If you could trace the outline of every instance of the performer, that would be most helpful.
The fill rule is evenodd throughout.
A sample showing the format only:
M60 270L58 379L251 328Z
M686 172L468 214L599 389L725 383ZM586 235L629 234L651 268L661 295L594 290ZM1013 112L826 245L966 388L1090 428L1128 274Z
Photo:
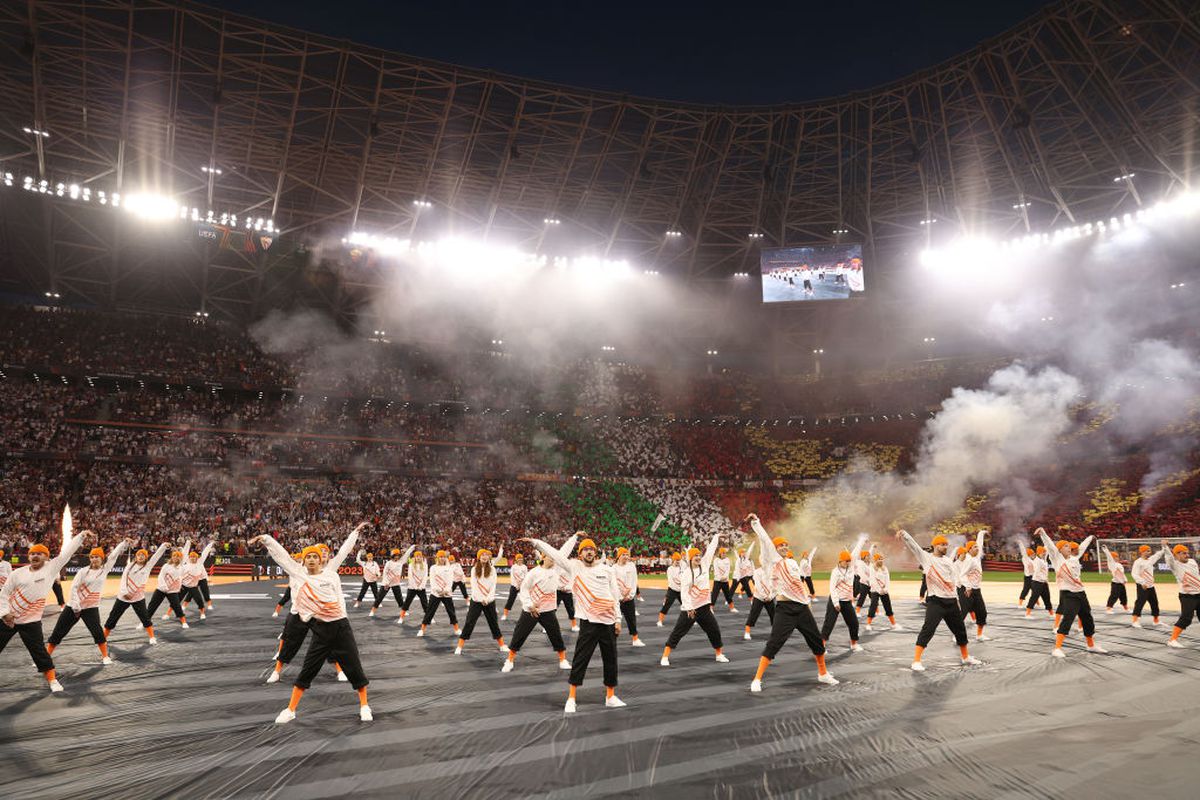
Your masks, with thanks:
M853 580L853 593L855 604L856 614L861 616L862 609L869 594L869 569L871 557L869 550L858 551L858 559L853 561L852 567L854 571Z
M570 630L578 633L580 629L576 619L576 613L571 575L567 569L555 567L559 569L559 585L556 597L556 604L565 606L570 624Z
M1119 601L1123 612L1129 613L1126 585L1126 576L1125 567L1118 554L1114 551L1103 548L1108 562L1107 567L1112 577L1110 593L1106 602L1106 614L1113 615L1113 605Z
M866 539L866 534L861 534L851 550L844 550L839 553L838 565L831 572L829 581L830 591L821 632L822 638L827 642L835 626L839 612L846 623L850 637L851 651L860 653L863 647L858 643L859 631L858 619L853 605L854 595L854 584L861 547Z
M417 550L413 552L412 560L407 566L407 591L397 624L403 624L412 601L414 597L420 600L423 614L428 610L428 599L426 589L428 581L428 565L422 551Z
M770 621L773 625L774 618L775 604L766 565L767 561L764 557L761 564L754 571L752 575L752 591L753 599L742 639L748 641L752 640L751 631L756 624L763 610L767 612Z
M987 621L987 610L982 591L982 564L983 544L986 531L980 529L975 540L966 546L960 569L960 574L964 603L960 605L964 619L968 614L973 615L977 629L976 641L981 642L992 639L984 632Z
M744 598L751 598L754 593L750 584L755 568L754 562L747 557L745 549L740 548L736 551L737 557L734 569L735 591L740 591Z
M455 655L460 655L465 644L470 638L481 613L485 617L492 637L497 643L500 651L506 653L508 648L505 646L495 610L495 599L497 574L491 563L491 551L483 547L478 552L470 574L470 601L465 622L454 651Z
M1150 546L1142 544L1139 548L1139 558L1134 561L1131 569L1131 573L1136 585L1136 595L1131 617L1131 627L1142 628L1140 617L1144 606L1149 603L1152 615L1153 624L1158 627L1161 623L1159 617L1159 604L1155 585L1154 564L1168 553L1165 547L1152 556Z
M1031 588L1026 608L1025 618L1031 618L1033 609L1039 600L1043 603L1045 609L1050 617L1054 616L1048 585L1048 575L1049 569L1046 554L1046 548L1040 544L1036 548L1036 554L1032 561L1032 571L1030 583Z
M825 660L826 648L810 609L811 596L800 572L799 566L789 555L787 540L779 536L772 540L761 525L757 516L753 513L745 517L758 539L765 584L773 597L775 609L770 636L764 648L750 690L754 693L762 692L762 679L767 668L794 631L799 630L815 658L818 669L818 681L835 686L838 682L827 670Z
M461 565L453 554L448 554L448 562L452 568L453 576L453 581L451 591L457 590L461 592L463 599L468 599L468 594L466 586L466 575Z
M113 662L109 655L105 634L100 621L99 605L105 582L120 556L132 542L127 539L118 544L106 557L102 548L93 548L89 554L89 566L80 570L73 578L68 606L61 612L46 646L47 653L51 654L78 621L82 620L90 633L102 657L102 664L109 665Z
M1077 615L1082 623L1088 652L1107 653L1105 649L1094 641L1095 627L1088 598L1081 580L1081 567L1078 555L1070 552L1074 549L1068 542L1060 542L1060 547L1056 548L1043 529L1038 527L1037 533L1050 555L1056 574L1056 582L1060 592L1058 612L1061 618L1057 631L1055 647L1051 655L1056 658L1066 658L1062 645ZM1090 536L1078 547L1085 551L1094 537Z
M675 551L671 556L671 562L666 571L667 587L663 605L658 616L657 627L663 627L663 623L666 616L673 604L680 599L680 564L682 557L681 553Z
M631 646L636 647L645 647L644 643L639 639L636 620L637 613L635 596L637 595L637 565L631 560L629 548L617 547L617 560L613 570L619 592L619 606L631 636Z
M290 580L283 594L278 601L272 616L274 618L278 618L281 611L286 606L292 601L292 588ZM300 553L292 553L293 560L300 562L302 561Z
M14 636L19 635L38 671L45 679L52 693L63 692L63 687L57 679L54 663L44 643L42 621L47 595L50 591L50 586L86 539L95 538L88 530L72 536L70 511L68 507L63 514L62 545L59 555L51 560L48 547L38 542L29 548L29 564L12 571L0 591L0 654Z
M356 562L362 570L362 581L358 595L354 605L356 609L360 607L362 599L369 587L375 602L370 615L373 615L374 608L378 606L381 596L378 584L382 571L380 565L374 561L374 553L368 552L364 555L360 552L356 557Z
M872 563L868 575L871 602L869 607L865 626L868 631L872 630L872 623L879 605L882 601L885 614L893 631L902 631L903 627L896 622L890 600L890 574L885 562L884 554L876 552L873 544L870 549L872 556Z
M106 641L121 617L128 608L132 607L148 636L148 644L156 645L157 641L152 624L152 617L146 606L145 597L145 586L154 567L164 554L170 545L164 541L156 550L152 556L144 549L140 549L136 552L132 561L127 560L118 588L116 599L104 626Z
M926 671L922 659L923 653L937 629L939 623L944 621L954 637L959 648L962 665L976 665L982 662L969 655L965 625L957 604L957 595L955 587L955 569L953 561L947 553L949 546L947 538L941 535L934 536L931 543L932 553L925 551L905 530L897 531L896 538L906 545L921 565L927 581L926 609L924 623L917 639L914 660L911 666L912 671Z
M202 583L206 583L207 570L204 566L204 562L211 553L214 547L215 542L210 542L200 553L189 552L188 561L183 566L182 573L181 604L185 611L189 600L195 600L199 609L199 619L206 620L206 610L211 609L211 602L208 595L201 588Z
M732 567L725 548L720 548L717 552L717 557L712 563L713 578L712 583L710 604L715 608L716 601L719 595L724 594L730 613L736 613L733 601L733 586L730 580Z
M549 566L545 558L532 569L527 570L518 591L522 612L516 623L509 646L509 651L501 671L510 672L513 668L516 657L529 635L537 625L541 625L558 657L560 670L572 669L566 658L566 651L556 615L556 596L558 584L558 572Z
M11 575L12 569L11 565L8 560L4 558L5 554L4 550L0 550L0 587L1 589Z
M277 682L284 667L295 657L307 636L309 628L300 618L298 604L303 582L287 572L288 586L292 600L290 610L280 635L273 672L266 681L269 684ZM315 546L320 556L320 570L340 574L341 567L352 551L354 543L348 538L331 558L329 547L322 542ZM348 678L335 658L331 655L326 659L334 666L338 682L347 682ZM292 554L292 559L298 567L304 567L303 553Z
M815 596L815 589L812 578L813 562L818 548L814 547L811 551L802 551L801 558L798 563L800 573L803 578L808 590L810 597Z
M367 721L374 719L367 698L368 679L362 667L358 648L349 622L338 569L332 561L322 566L322 554L317 547L306 547L302 552L304 564L300 567L290 557L289 553L272 536L257 536L247 544L264 543L271 558L290 576L297 580L297 608L301 622L305 624L313 636L301 670L294 683L290 703L275 719L276 724L285 724L295 719L298 703L327 658L332 658L341 666L358 695L360 720ZM365 523L361 523L352 532L340 550L351 551Z
M1171 648L1183 648L1178 640L1182 633L1200 613L1200 570L1195 559L1191 558L1187 545L1178 544L1171 550L1166 552L1165 556L1167 565L1174 575L1179 585L1179 597L1181 605L1181 613L1173 628L1171 636L1167 643ZM1164 551L1170 546L1165 538L1162 543Z
M524 563L524 558L522 554L518 553L513 556L513 563L510 569L510 588L507 600L503 611L502 620L507 620L510 611L514 603L519 598L520 588L528 571L528 569Z
M416 546L411 545L403 552L397 548L393 548L390 552L390 559L383 565L380 576L381 588L374 605L368 615L373 617L390 590L400 610L399 623L403 618L404 600L401 588L404 565Z
M180 622L183 629L190 628L188 624L180 603L180 592L182 588L183 568L183 554L190 551L191 540L187 540L181 550L172 550L168 562L160 570L155 590L147 607L147 611L151 619L165 598L169 603L169 611L164 614L163 619L169 619L172 612Z
M720 534L714 534L702 556L698 548L690 548L687 553L687 565L681 569L681 610L674 627L668 639L660 661L660 666L670 666L669 655L696 623L700 624L715 652L715 661L727 664L729 660L723 653L723 644L719 626L713 613L712 604L716 594L710 585L709 571L718 552Z
M1018 600L1017 607L1020 608L1024 607L1026 598L1032 587L1033 565L1035 554L1034 548L1024 547L1021 555L1023 574L1023 586Z
M575 713L577 690L582 685L589 662L598 645L603 663L603 681L606 688L606 708L625 707L625 703L617 697L618 673L616 638L619 628L617 600L619 593L612 567L598 563L595 543L588 537L579 542L578 558L573 559L569 556L580 536L578 531L558 550L540 539L527 539L562 573L566 572L570 584L579 596L579 618L581 622L569 679L569 695L564 708L564 713Z
M455 633L459 633L455 608L451 598L452 586L454 579L454 569L449 560L449 554L444 550L438 550L435 554L435 565L429 569L428 574L431 598L431 602L426 608L417 637L423 637L428 626L432 621L439 606L444 606Z

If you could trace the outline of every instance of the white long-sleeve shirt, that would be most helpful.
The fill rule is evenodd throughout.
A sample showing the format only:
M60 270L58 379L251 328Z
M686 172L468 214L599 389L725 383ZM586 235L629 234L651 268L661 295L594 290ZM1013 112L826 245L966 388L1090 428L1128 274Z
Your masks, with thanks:
M182 586L189 588L193 588L197 586L201 580L206 580L208 576L208 572L204 565L206 560L214 548L214 544L210 542L200 553L196 562L185 561L183 565L182 582Z
M415 545L410 545L404 553L390 559L382 564L380 579L383 591L402 584L403 570L409 556L415 549Z
M983 543L985 531L980 530L977 535L976 543L976 554L972 555L968 552L964 557L960 567L960 574L962 585L966 588L973 590L981 589L983 569L982 565Z
M865 572L865 565L860 558L861 546L865 540L865 536L860 536L850 551L851 558L849 567L844 568L836 564L831 573L829 581L831 599L836 603L854 600L854 577L869 581L869 577Z
M184 562L182 559L179 564L166 563L160 570L157 581L156 589L166 594L178 593L182 586L184 567ZM181 549L185 557L190 550L191 541L189 538Z
M5 584L11 575L12 571L11 565L7 559L0 560L0 589Z
M743 555L738 555L734 576L739 581L747 577L752 577L755 569L754 563L747 557Z
M727 557L716 558L712 563L713 575L713 580L719 582L728 581L731 573L731 563Z
M680 564L677 562L673 562L667 567L666 574L668 589L679 592L681 588L680 583Z
M59 555L44 562L40 569L34 570L28 565L12 571L10 577L0 589L0 617L14 615L16 625L41 622L47 595L62 569L82 544L84 534L80 533L65 541Z
M407 568L407 588L412 590L419 591L424 590L427 585L429 570L428 561L421 560L410 562Z
M634 599L637 591L637 565L631 560L625 564L617 563L613 565L614 575L617 581L619 593L619 600L626 601Z
M1056 573L1056 584L1059 591L1080 592L1085 591L1081 578L1081 566L1079 556L1064 557L1057 549L1047 535L1043 531L1040 535ZM1094 537L1089 535L1080 545L1080 553L1086 551Z
M1136 583L1147 589L1155 587L1154 564L1168 552L1165 547L1153 555L1136 559L1131 566L1131 575Z
M369 561L364 559L360 552L356 557L356 563L362 568L362 573L363 581L367 583L377 583L381 575L382 570L378 562L371 560Z
M1173 573L1179 585L1180 594L1193 595L1200 594L1200 567L1195 559L1191 558L1185 563L1175 558L1172 552L1168 551L1166 555L1166 564Z
M317 574L309 574L306 567L293 559L286 549L270 536L264 538L268 552L276 562L295 582L293 590L293 607L302 621L307 623L314 618L324 622L333 622L347 617L339 569L357 541L358 533L356 528L343 544L336 555Z
M119 557L125 551L127 544L123 540L114 547L100 568L92 569L90 565L77 572L73 579L67 605L77 613L85 609L96 608L100 605L101 594L108 576Z
M618 620L618 605L619 591L612 567L596 562L589 566L578 559L568 557L574 548L578 537L574 534L558 551L547 543L536 539L532 540L535 547L554 562L560 572L566 572L570 579L570 585L575 597L577 618L599 624L616 624Z
M455 580L453 566L449 564L441 565L435 563L428 569L429 590L431 595L435 597L449 597Z
M870 591L881 595L890 594L890 573L887 567L883 564L877 565L872 564L870 568Z
M810 578L813 570L812 566L817 550L815 547L809 552L809 555L797 561L800 571L801 576L805 578Z
M510 569L510 585L519 589L530 569L522 562L515 562Z
M497 574L494 567L490 570L490 575L477 575L474 567L470 573L469 588L469 599L473 602L487 604L495 602L497 579Z
M1124 565L1118 560L1111 557L1108 550L1104 550L1105 556L1107 560L1112 583L1124 585L1126 582L1126 573Z
M169 545L165 543L159 546L143 565L139 565L132 559L128 560L124 569L118 588L117 599L127 603L133 603L145 598L145 588L154 567L166 552Z
M558 571L540 565L528 570L519 587L519 599L523 609L528 612L547 613L554 613L557 603Z
M680 573L681 587L681 607L684 612L695 610L711 603L712 582L709 578L709 570L713 562L719 540L719 535L714 535L701 558L699 567L693 568L689 562L681 565ZM725 560L727 566L729 561Z
M1047 559L1044 555L1035 557L1032 561L1032 580L1037 582L1048 583L1048 579L1049 567Z
M764 603L771 602L774 598L767 570L763 565L755 568L751 576L753 597Z
M926 577L927 594L936 597L944 599L957 599L956 584L956 570L953 560L949 554L937 556L923 549L907 532L902 532L902 540L917 559Z
M453 576L453 581L465 583L466 581L466 576L462 565L457 561L450 564Z
M801 603L807 605L811 603L811 597L799 564L793 559L780 556L769 535L757 519L751 518L751 527L758 539L763 565L760 569L765 575L766 590L771 600ZM761 599L756 571L754 592Z
M1034 557L1030 556L1026 553L1022 552L1021 557L1024 576L1032 577L1034 568Z

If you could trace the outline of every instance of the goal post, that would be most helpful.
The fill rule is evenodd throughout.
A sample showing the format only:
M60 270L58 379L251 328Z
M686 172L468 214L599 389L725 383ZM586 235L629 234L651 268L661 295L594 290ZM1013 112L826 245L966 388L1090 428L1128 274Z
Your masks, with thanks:
M1162 537L1142 537L1140 538L1116 538L1096 539L1092 547L1098 573L1106 571L1107 559L1103 552L1114 551L1129 565L1137 556L1138 547L1149 545L1154 552L1161 547ZM1167 537L1168 546L1173 548L1176 544L1186 544L1189 548L1194 558L1197 554L1197 547L1200 543L1200 537L1193 536L1189 537ZM1156 571L1168 572L1164 559L1160 559L1156 566Z

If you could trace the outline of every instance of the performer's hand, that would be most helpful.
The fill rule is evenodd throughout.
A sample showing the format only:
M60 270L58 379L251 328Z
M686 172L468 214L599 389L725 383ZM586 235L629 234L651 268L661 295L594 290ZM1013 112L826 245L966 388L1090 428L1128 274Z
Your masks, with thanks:
M9 628L13 628L15 625L15 614L9 613L2 618L3 623Z
M614 629L615 635L619 636L621 632L621 627L619 623L615 623L614 625Z
M894 539L898 540L902 540L907 532L903 530L899 530L894 534Z
M539 613L535 608L528 612L534 619L538 619Z
M1035 530L1035 535L1043 535L1046 533L1045 532L1044 528L1040 527Z
M360 523L353 529L352 533L356 534L358 533L371 524L366 521Z
M696 615L696 613L695 609L694 609L687 612L689 617L689 618L694 619Z
M1161 541L1161 543L1164 548L1168 548L1169 547L1169 543L1168 539L1164 538Z

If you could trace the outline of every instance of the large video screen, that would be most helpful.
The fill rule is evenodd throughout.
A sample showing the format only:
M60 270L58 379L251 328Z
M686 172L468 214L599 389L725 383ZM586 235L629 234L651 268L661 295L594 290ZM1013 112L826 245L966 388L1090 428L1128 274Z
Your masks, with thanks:
M767 249L761 252L762 298L764 303L775 303L832 300L843 300L861 294L865 289L861 244L823 244L817 245Z

